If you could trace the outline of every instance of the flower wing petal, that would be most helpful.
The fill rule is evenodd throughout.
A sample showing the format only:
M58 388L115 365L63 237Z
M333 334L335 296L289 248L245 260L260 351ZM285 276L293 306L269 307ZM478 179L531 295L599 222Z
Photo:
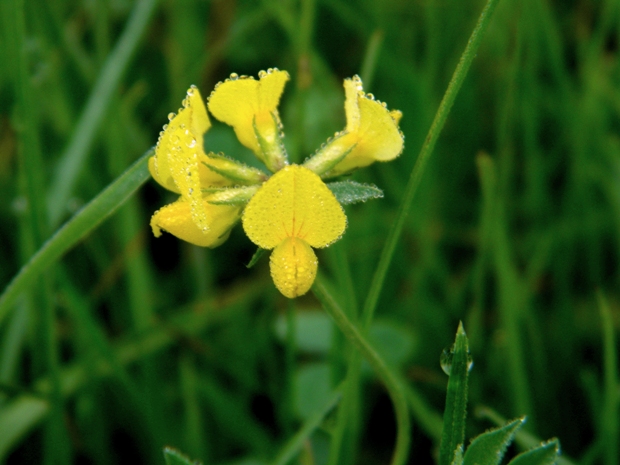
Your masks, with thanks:
M276 173L260 188L247 205L242 217L244 230L252 242L265 249L272 249L280 244L286 237L296 237L302 239L313 247L324 247L336 241L343 233L346 227L346 217L342 208L333 194L320 178L307 168L296 165L289 165Z
M153 214L151 221L151 226L155 237L161 236L161 231L164 230L183 240L199 246L212 248L218 246L228 238L231 229L240 216L241 207L221 205L211 205L204 201L209 227L206 232L197 226L192 217L192 207L188 201L181 199L160 209Z

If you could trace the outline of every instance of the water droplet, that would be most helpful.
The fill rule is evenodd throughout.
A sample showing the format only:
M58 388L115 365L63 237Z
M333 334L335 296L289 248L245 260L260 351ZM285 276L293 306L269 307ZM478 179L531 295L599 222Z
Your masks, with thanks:
M237 80L239 77L240 76L236 73L231 73L229 79L233 81Z
M263 70L260 70L258 74L259 78L265 78L263 77L267 76L267 72Z
M195 85L191 85L187 92L188 97L190 97L194 95L194 90L195 92L196 87Z
M168 129L168 124L164 124L163 127L163 129L164 131Z
M174 112L170 112L168 115L168 120L171 121L172 121L172 119L176 116Z
M366 96L368 98L371 100L375 100L375 98L374 94L370 93L367 93Z
M190 142L187 144L188 148L194 148L196 146L196 142L197 143L195 138L192 138Z
M448 375L450 375L452 367L453 360L454 354L453 348L445 348L442 352L440 359L440 364L443 371ZM473 359L469 353L467 357L468 361L468 372L473 368Z

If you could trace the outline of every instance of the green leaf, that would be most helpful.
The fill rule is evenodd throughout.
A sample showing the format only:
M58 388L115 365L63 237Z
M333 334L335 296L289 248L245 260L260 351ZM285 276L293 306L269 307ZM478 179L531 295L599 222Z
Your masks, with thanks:
M328 356L330 350L333 346L334 326L332 320L325 312L321 311L306 310L295 313L295 334L294 336L296 347L299 351L306 353L315 354L319 356ZM285 342L287 337L288 328L287 317L285 314L280 314L276 319L274 327L275 333L280 341Z
M259 247L256 251L252 257L250 262L246 266L248 269L253 267L258 261L262 256L265 252L267 250Z
M331 386L332 373L329 364L325 362L318 362L304 365L295 371L293 379L293 391L295 412L302 421L308 420L316 412L321 410L321 406L326 404L333 395L334 390Z
M197 465L202 462L197 461L193 461L175 449L169 447L165 447L163 452L165 457L166 465Z
M465 423L467 404L467 386L469 369L471 365L471 360L468 347L468 341L461 322L459 324L454 345L450 353L451 359L449 363L442 359L442 366L445 371L449 371L449 377L443 423L443 427L440 449L439 465L451 465L456 448L464 442ZM449 364L449 370L445 369Z
M364 202L370 199L381 198L383 197L383 191L375 186L368 184L364 184L353 181L341 181L337 182L327 183L327 185L335 196L339 203L345 205Z
M464 458L464 465L498 465L501 461L508 445L512 442L515 432L521 427L525 420L525 416L512 421L502 427L488 431L476 437L471 443L467 449Z
M546 443L545 443L538 447L520 454L511 461L510 461L508 465L553 465L559 453L559 443L557 439L553 439Z

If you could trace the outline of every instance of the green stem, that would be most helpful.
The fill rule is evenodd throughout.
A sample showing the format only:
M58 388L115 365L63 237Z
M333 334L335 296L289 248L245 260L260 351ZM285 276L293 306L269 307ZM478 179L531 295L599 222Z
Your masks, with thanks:
M326 417L340 401L341 395L341 389L339 388L334 391L321 410L318 411L305 421L303 425L297 433L288 441L271 465L285 465L289 463L301 449L303 445L310 435L316 430Z
M48 213L52 227L56 226L62 217L65 207L101 122L112 100L112 96L117 88L155 9L158 0L141 0L136 4L123 33L115 47L108 57L98 78L73 133L72 137L56 168L52 186L50 188L48 198Z
M321 277L317 277L312 290L342 332L364 357L382 380L386 387L393 403L397 424L397 434L396 445L391 465L399 465L406 463L409 451L410 437L410 425L408 408L405 395L402 386L397 378L356 326L351 322L326 288Z
M447 88L410 176L403 199L398 210L396 220L389 233L370 287L365 303L362 316L363 328L368 328L373 317L381 290L398 241L402 232L405 220L419 186L426 167L452 106L479 48L486 29L499 0L488 0L481 14Z
M111 214L126 201L128 197L148 179L149 175L147 161L154 149L150 149L122 175L111 184L88 204L50 238L21 269L6 288L0 297L0 323L9 313L12 305L20 294L29 288L36 278Z

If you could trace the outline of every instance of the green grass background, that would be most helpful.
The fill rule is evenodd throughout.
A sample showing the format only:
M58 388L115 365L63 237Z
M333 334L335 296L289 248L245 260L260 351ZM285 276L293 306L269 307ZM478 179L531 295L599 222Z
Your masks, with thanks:
M412 419L410 463L433 463L437 453L447 379L438 361L463 320L475 366L470 374L468 436L473 437L502 417L529 416L521 443L558 436L565 458L580 464L618 464L620 443L617 347L620 271L620 3L616 1L501 0L427 166L389 268L370 330L370 341L405 383ZM316 419L293 464L387 464L396 432L390 397L367 365L362 365L360 387L346 392L347 417L324 407L346 374L351 349L312 294L292 302L279 295L270 280L267 259L246 270L255 249L238 226L226 243L214 250L198 249L167 235L155 240L148 226L151 213L174 198L151 180L109 219L38 279L0 322L0 458L7 463L163 464L162 447L170 445L207 464L272 464L295 433ZM411 171L443 94L485 2L478 0L293 1L93 0L88 2L5 0L0 4L0 282L3 288L60 224L101 191L154 143L169 112L177 110L189 84L196 84L204 96L232 72L257 76L259 70L275 66L292 74L280 106L290 156L300 163L344 124L342 79L360 73L366 89L401 112L406 151L397 160L358 171L352 179L381 186L386 198L347 207L348 226L344 239L318 254L327 288L353 319L363 303ZM204 141L209 149L251 161L228 127L216 122Z

